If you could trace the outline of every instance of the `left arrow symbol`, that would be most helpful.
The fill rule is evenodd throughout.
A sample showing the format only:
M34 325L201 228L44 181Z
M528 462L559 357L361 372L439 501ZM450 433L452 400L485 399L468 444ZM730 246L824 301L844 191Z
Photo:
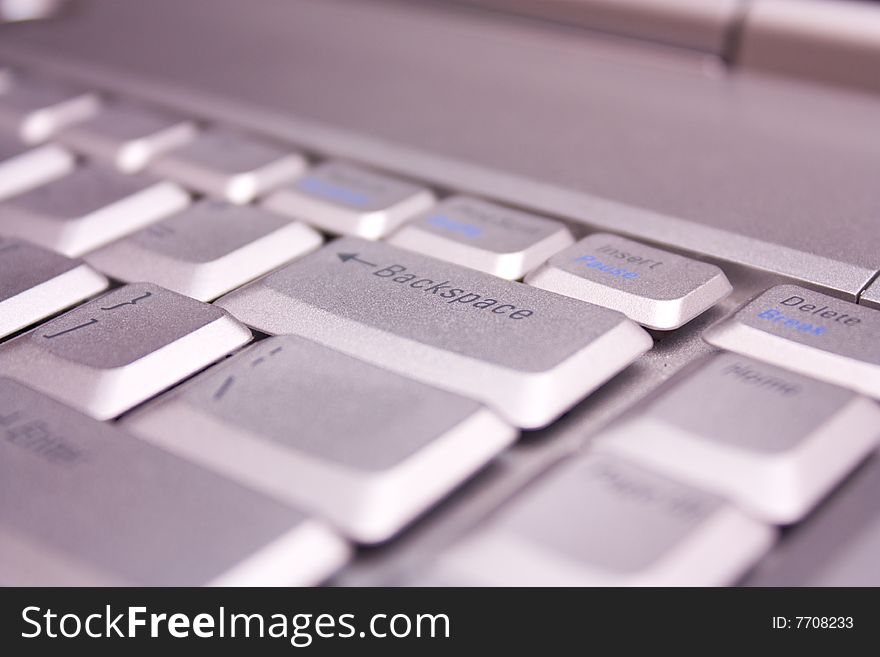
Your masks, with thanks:
M357 254L351 253L338 253L337 255L342 262L347 262L351 260L367 265L375 267L377 264L373 263L360 259Z

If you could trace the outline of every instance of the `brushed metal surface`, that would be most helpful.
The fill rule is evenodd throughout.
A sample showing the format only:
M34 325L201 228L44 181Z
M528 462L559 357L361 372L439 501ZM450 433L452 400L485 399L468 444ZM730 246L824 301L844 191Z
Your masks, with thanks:
M328 154L376 165L401 174L685 250L701 251L724 261L735 293L694 322L657 342L655 348L547 430L530 433L494 465L395 542L378 550L364 550L336 583L389 583L454 542L554 462L587 446L594 432L711 347L700 339L702 329L785 275L852 299L880 267L876 188L873 177L880 151L880 137L874 129L879 101L868 96L769 79L752 73L725 76L704 57L627 43L626 49L581 31L456 8L409 8L400 3L260 1L246 14L233 0L118 2L80 2L82 14L70 22L0 27L0 56L175 108L221 120ZM810 582L809 566L820 556L802 532L784 536L782 557L772 555L761 567L792 563L786 554L808 555L786 569L787 582ZM858 568L856 560L835 559L835 568ZM867 512L870 498L858 497L853 506ZM845 539L834 554L844 557Z
M628 44L626 48L576 29L447 4L336 0L265 1L249 3L247 12L235 0L152 1L80 2L80 13L55 23L5 25L0 56L10 59L31 58L51 70L245 126L327 153L367 162L465 192L487 195L525 207L787 276L852 300L880 267L880 233L875 222L880 209L875 173L880 163L880 131L875 130L880 101L875 97L744 73L724 75L696 54Z

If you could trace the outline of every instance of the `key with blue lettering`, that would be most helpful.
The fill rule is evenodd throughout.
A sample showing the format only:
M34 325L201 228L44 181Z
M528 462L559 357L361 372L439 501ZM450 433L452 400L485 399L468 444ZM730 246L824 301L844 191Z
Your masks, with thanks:
M391 233L407 220L429 208L434 202L433 192L421 186L345 163L331 162L316 167L295 182L274 192L265 199L263 207L280 214L298 219L332 233L354 235L367 239L379 239Z
M880 398L880 311L845 301L798 286L781 285L772 288L751 301L732 316L709 328L704 335L705 340L716 346L747 355L751 357Z
M593 234L555 256L525 279L528 284L620 311L645 327L660 330L676 329L710 308L730 293L732 288L724 273L716 266L610 234Z
M552 255L570 245L573 239L567 227L560 222L478 199L461 196L456 196L444 200L433 209L408 222L389 239L392 244L511 280L521 278Z

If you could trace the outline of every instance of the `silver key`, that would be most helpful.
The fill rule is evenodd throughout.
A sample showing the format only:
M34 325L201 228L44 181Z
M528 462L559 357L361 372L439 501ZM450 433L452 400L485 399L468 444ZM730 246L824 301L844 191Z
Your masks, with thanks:
M521 278L552 255L570 245L573 239L567 227L559 222L478 199L461 196L457 196L445 200L431 210L408 222L389 239L392 244L511 280Z
M877 279L860 295L859 303L871 308L880 309L880 279Z
M174 183L159 181L144 177L127 176L117 172L91 167L82 167L69 175L0 204L0 234L22 238L70 256L77 257L185 208L190 202L190 196Z
M0 377L0 479L5 494L0 495L0 584L5 586L212 585L299 585L320 582L344 563L350 551L328 527L279 502L187 462L127 434L109 424L98 422L11 380Z
M496 586L710 586L731 584L771 546L775 532L769 527L756 522L716 496L683 485L627 463L605 457L593 456L576 460L548 474L480 528L444 554L436 569L437 576L451 582Z
M106 289L108 282L106 278L81 261L72 259L23 241L0 239L0 338L26 327L65 309Z
M729 294L732 288L724 274L718 267L610 234L593 234L555 256L527 277L526 282L532 285L620 311L644 326L660 330L669 330L678 328L714 305Z
M771 523L786 524L800 520L835 486L874 449L880 439L880 407L856 393L727 352L717 356L648 405L638 415L607 431L596 442L597 447L733 500L757 516Z
M878 587L880 582L880 514L880 452L879 450L793 531L787 533L770 557L762 561L742 584L746 586Z
M264 206L268 209L305 221L329 232L354 235L367 239L379 239L391 233L404 222L433 205L435 196L429 189L349 164L338 162L330 162L316 167L292 184L275 191L265 199Z
M319 247L323 240L321 234L304 224L288 220L256 208L235 206L219 201L203 201L182 212L89 254L86 259L98 269L124 282L149 281L199 300L209 301Z
M100 100L96 94L85 92L63 84L20 76L13 76L12 82L0 94L0 130L14 134L26 144L37 144L50 139L65 127L92 117L99 111L101 104Z
M141 172L153 159L192 140L197 134L196 125L191 121L159 111L125 103L116 103L107 106L95 117L65 129L58 136L59 141L78 152L115 167L125 173Z
M247 204L269 191L295 179L306 168L303 156L284 148L247 136L224 130L214 129L204 132L188 145L167 154L154 163L152 170L160 176L167 177L195 190L221 198L236 204Z
M619 313L423 256L385 244L345 237L271 275L220 299L217 303L251 326L270 334L288 333L300 335L405 375L484 402L517 427L540 427L550 422L649 349L653 343L647 333Z
M74 168L75 160L73 155L59 146L52 144L29 148L13 138L0 134L0 200L5 200L68 174Z
M771 288L747 304L731 317L710 327L703 336L711 344L826 381L859 391L873 397L880 398L880 312L797 286L782 285Z
M220 309L174 293L152 284L140 283L118 288L4 344L0 350L0 369L3 373L62 401L98 419L107 419L117 416L247 343L251 338L250 332Z
M125 428L160 446L268 494L326 518L355 540L372 543L388 539L514 441L517 432L476 402L416 382L299 337L281 336L265 340L126 419Z

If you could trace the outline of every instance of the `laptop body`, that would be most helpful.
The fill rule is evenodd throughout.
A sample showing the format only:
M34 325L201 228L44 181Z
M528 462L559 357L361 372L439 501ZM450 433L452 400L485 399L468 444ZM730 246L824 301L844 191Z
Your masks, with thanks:
M293 145L308 155L344 160L424 183L442 194L466 194L565 222L577 239L594 232L614 234L719 266L730 280L734 291L710 310L655 344L648 353L557 422L533 432L396 540L363 552L335 577L339 584L403 583L523 492L525 483L552 476L555 466L584 449L615 420L714 349L703 340L703 331L773 285L792 283L855 305L874 306L872 286L880 266L877 181L880 135L876 129L878 83L869 64L877 61L876 29L813 36L827 47L827 57L794 64L766 43L787 43L782 53L808 47L812 26L801 29L793 17L812 10L835 12L831 2L792 8L791 29L779 28L763 3L631 3L481 3L368 1L231 2L159 2L76 2L49 20L4 24L0 54L4 62L211 121ZM874 456L840 488L750 569L753 584L876 584L878 572L865 556L876 543L878 519L858 492L878 481ZM859 25L878 25L878 8L870 3L844 3L836 11L866 19ZM840 523L846 527L830 545L825 528Z

